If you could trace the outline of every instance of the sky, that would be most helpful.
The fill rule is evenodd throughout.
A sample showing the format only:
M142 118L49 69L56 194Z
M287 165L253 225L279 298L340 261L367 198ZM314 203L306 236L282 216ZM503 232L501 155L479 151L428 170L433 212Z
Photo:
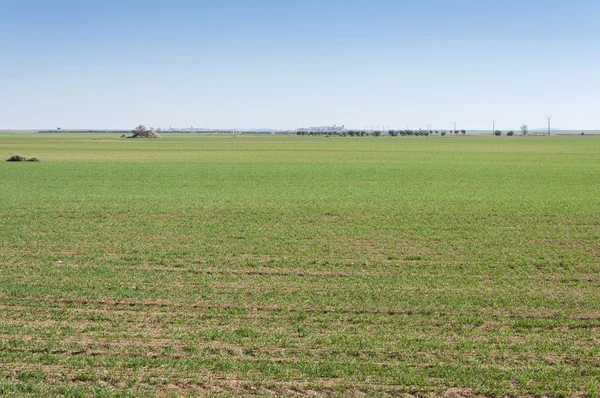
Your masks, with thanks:
M156 127L257 128L293 128L336 124L358 129L373 126L448 129L456 122L459 129L491 129L493 119L498 129L517 129L524 123L532 129L546 125L546 116L552 116L553 127L564 129L600 129L596 116L600 107L600 2L596 0L395 0L218 0L206 1L100 0L0 0L0 129L87 128L101 129L130 128L139 124Z

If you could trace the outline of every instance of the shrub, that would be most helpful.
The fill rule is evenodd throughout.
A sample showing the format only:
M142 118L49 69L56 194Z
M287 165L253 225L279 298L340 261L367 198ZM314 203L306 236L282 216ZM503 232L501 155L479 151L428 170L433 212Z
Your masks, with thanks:
M443 136L445 136L447 134L446 131L442 131L441 134Z
M25 161L26 157L18 154L15 154L6 160L9 161L16 162L21 161Z
M513 136L514 134L514 132L513 131L509 131L507 134L507 136Z
M162 138L157 132L152 129L153 128L148 129L143 125L138 125L133 131L132 129L132 136L128 137L130 138Z
M15 154L8 158L7 161L14 162L22 162L26 161L31 162L39 162L40 160L36 157L27 157L19 154Z
M499 130L496 130L494 133L495 136L501 136L502 134L503 133Z

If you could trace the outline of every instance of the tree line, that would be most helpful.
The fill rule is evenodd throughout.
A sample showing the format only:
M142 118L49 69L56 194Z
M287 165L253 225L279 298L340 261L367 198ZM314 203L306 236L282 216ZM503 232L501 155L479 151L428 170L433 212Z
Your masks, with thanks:
M383 131L375 130L376 131L368 130L353 130L331 131L304 131L297 131L296 134L300 136L327 136L332 137L336 136L341 137L358 137L373 136L378 137L383 135ZM440 135L444 136L448 134L453 134L457 135L460 134L465 135L467 131L463 129L461 130L448 131L442 130L413 130L407 129L405 130L388 130L386 134L393 137L402 136L419 136Z
M377 137L381 136L385 132L378 130L342 130L338 131L316 130L302 130L296 132L296 135L303 136L316 136L339 137L359 137L372 136ZM386 134L393 137L402 136L418 136L441 135L440 136L466 134L466 129L456 130L421 130L423 129L416 130L406 129L404 130L388 130ZM527 135L529 131L527 124L526 125L521 126L521 135ZM504 133L500 130L495 130L493 133L494 136L500 136ZM515 132L511 130L506 133L507 136L514 136Z

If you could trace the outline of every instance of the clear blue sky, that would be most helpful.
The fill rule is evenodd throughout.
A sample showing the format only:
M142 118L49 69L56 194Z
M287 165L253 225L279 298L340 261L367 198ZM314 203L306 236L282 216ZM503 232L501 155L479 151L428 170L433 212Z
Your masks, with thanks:
M151 126L263 127L292 128L312 125L339 124L358 128L373 126L449 128L455 120L460 128L491 129L491 119L497 119L499 129L514 129L525 123L532 128L544 126L547 114L562 128L583 129L600 128L596 115L600 109L600 2L596 0L418 0L411 1L355 0L256 0L168 1L0 0L0 128L129 128L141 123Z

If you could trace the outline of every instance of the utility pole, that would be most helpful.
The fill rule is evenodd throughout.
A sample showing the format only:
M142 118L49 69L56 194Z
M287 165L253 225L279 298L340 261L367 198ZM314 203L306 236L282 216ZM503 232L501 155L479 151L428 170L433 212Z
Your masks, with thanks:
M550 116L547 117L548 123L548 136L550 136L551 127L550 126L550 121L552 117Z
M493 124L492 135L495 136L495 126L496 120L492 120Z

